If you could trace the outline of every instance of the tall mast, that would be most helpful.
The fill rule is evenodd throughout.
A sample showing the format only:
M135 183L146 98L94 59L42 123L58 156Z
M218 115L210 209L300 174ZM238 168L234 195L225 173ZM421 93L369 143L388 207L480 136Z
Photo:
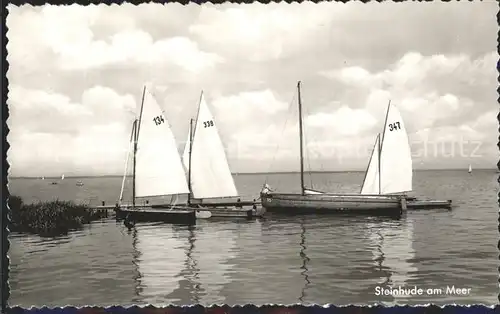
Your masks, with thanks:
M371 162L373 157L375 153L375 149L379 149L380 151L380 134L377 134L376 140L373 147L373 151L370 157L367 168L366 169L360 193L362 192L366 179ZM381 153L377 152L377 157L380 157L380 154ZM378 169L377 171L380 176L380 172ZM379 169L379 164L380 166L379 162L377 166ZM380 188L379 189L379 195L380 193ZM380 182L379 181L379 185L380 187Z
M129 143L126 160L125 165L124 174L122 179L122 183L120 192L119 201L119 205L121 205L123 198L124 187L127 174L128 167L132 145L133 141L135 137L136 120L134 120L132 124L132 127L130 136Z
M379 153L378 164L378 181L379 190L379 194L381 194L381 155L383 143L385 137L385 133L387 125L388 116L390 108L391 101L390 99L388 105L387 109L386 116L384 124L384 128L382 133L382 137L379 142L379 150L378 155Z
M298 93L298 103L299 125L299 130L300 152L300 167L301 189L301 194L304 195L305 188L304 185L304 174L303 153L303 132L302 117L302 113L301 92L300 88L301 84L301 81L298 81L297 85Z
M191 195L191 157L192 153L193 133L193 121L194 121L191 117L190 121L189 138L189 149L188 168L188 187L189 191L187 203L190 205Z
M144 85L142 96L140 111L139 118L134 121L135 125L134 130L134 140L133 161L133 183L132 196L132 200L133 208L135 208L135 202L136 184L135 180L136 174L136 160L137 146L140 127L140 123L142 118L143 109L145 94L146 88Z

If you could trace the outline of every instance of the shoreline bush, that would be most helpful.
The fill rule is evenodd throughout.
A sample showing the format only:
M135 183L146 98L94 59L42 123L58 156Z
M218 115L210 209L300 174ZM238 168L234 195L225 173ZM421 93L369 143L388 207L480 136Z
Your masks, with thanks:
M94 210L87 205L81 204L75 204L74 202L57 200L25 204L21 197L13 195L9 197L10 219L9 230L16 232L31 233L43 236L55 236L67 234L70 230L76 230L82 228L84 224L106 217L106 212Z

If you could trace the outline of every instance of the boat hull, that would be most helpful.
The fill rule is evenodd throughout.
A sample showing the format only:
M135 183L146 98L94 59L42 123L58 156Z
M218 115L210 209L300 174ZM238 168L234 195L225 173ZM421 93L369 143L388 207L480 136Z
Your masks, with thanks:
M162 222L175 224L188 225L192 225L196 224L196 217L195 210L190 208L168 209L157 209L149 207L142 207L133 209L125 207L119 207L115 208L116 218L119 219L127 219L136 222Z
M130 217L138 217L135 221L169 221L173 219L176 212L193 211L196 217L196 212L203 211L210 212L210 218L244 218L249 219L262 217L265 212L265 209L256 207L256 205L251 207L247 206L242 206L241 208L233 206L220 206L220 204L213 203L208 206L195 204L187 205L180 207L177 205L164 204L160 205L138 206L134 210L129 206L123 206L118 209L115 209L117 219L124 219L129 214L133 215ZM184 215L176 215L181 217Z
M400 217L405 206L406 198L397 196L372 196L321 194L308 194L306 195L296 194L261 193L261 198L262 206L269 212L289 214L335 214L354 215L389 216Z

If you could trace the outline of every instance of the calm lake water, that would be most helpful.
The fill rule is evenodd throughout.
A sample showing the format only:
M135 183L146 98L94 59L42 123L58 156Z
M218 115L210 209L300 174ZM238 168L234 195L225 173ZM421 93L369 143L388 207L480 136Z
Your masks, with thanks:
M32 235L10 234L10 305L37 306L140 304L236 304L293 303L374 304L471 303L496 304L498 292L498 235L497 174L495 170L477 170L470 175L465 171L417 171L414 176L415 195L443 199L452 199L456 207L452 211L440 210L407 212L400 220L365 218L317 217L313 216L295 217L272 216L254 221L200 221L192 227L153 223L138 224L131 231L111 218L88 225L84 229L59 238L42 238ZM77 179L68 178L56 185L50 185L51 180L11 179L9 186L11 193L22 196L26 202L56 198L97 203L102 200L112 204L116 201L122 178L83 178L84 186L76 187ZM281 190L298 190L299 174L274 174L270 175L235 175L237 187L245 198L256 198L265 178L273 186ZM362 173L323 173L311 175L314 188L336 191L357 192L363 177ZM410 288L416 286L425 290L421 296L376 296L376 287L395 287ZM471 288L467 295L445 294L447 287ZM443 289L443 293L426 294L426 289Z

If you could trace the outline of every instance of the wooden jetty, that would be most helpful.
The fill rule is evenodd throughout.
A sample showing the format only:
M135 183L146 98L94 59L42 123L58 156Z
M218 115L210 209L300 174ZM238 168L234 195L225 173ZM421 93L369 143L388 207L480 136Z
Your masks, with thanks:
M452 209L452 200L423 200L415 199L407 202L407 206L408 210L415 210L436 209Z

